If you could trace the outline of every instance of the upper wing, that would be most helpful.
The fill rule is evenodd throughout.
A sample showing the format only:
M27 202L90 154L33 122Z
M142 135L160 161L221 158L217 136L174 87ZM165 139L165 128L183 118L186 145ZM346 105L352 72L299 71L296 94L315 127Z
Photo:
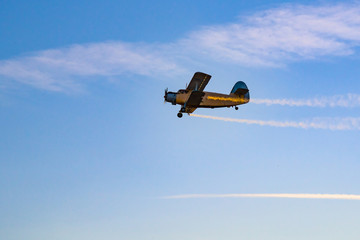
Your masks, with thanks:
M192 90L203 91L205 87L208 83L211 78L211 75L205 74L206 73L196 72L193 77L191 81L187 87L186 90Z

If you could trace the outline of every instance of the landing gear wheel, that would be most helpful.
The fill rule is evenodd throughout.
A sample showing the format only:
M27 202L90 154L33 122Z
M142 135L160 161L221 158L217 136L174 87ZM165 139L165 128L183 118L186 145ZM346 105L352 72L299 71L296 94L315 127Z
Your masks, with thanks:
M183 106L180 110L180 112L185 112L185 108Z
M235 108L235 110L238 110L239 109L236 105Z
M180 112L177 114L178 118L180 118L184 115Z

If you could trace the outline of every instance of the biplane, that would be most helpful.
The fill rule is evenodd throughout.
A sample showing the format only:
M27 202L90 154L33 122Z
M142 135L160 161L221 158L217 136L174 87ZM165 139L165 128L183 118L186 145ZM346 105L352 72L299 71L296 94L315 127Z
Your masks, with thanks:
M250 101L250 96L249 91L245 83L239 80L234 86L229 94L224 94L212 92L207 92L203 91L211 78L211 75L206 74L201 72L196 72L193 77L186 89L181 89L176 92L169 92L167 88L165 91L164 100L173 104L174 105L178 104L181 105L180 110L177 115L180 119L183 115L184 112L189 114L193 112L198 108L208 108L235 107L235 110L238 110L238 105L245 104Z

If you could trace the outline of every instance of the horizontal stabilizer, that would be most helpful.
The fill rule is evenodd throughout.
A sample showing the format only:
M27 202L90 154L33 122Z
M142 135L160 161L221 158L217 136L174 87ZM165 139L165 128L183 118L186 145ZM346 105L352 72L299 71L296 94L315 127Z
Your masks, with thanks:
M234 93L234 94L239 95L244 95L250 91L248 89L244 89L241 88L237 89Z

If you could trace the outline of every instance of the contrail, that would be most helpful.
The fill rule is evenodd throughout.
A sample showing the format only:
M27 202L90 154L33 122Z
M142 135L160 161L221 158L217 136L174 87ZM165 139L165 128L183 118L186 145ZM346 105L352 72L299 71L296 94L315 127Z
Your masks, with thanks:
M267 121L261 120L243 119L239 119L220 117L204 115L194 114L189 114L194 117L204 118L223 121L250 124L254 124L262 126L283 127L288 127L308 129L310 128L317 129L341 130L360 130L360 118L346 117L348 118L314 118L309 120L303 121L271 121L273 120Z
M352 200L360 200L360 195L348 194L313 194L301 193L297 194L285 193L270 193L266 193L264 194L192 194L176 195L161 197L164 199L188 199L211 198L280 198L303 199L331 199Z
M290 106L297 106L320 107L360 107L360 95L350 93L345 95L337 95L329 97L321 97L306 99L252 99L251 102L257 104L275 105Z

